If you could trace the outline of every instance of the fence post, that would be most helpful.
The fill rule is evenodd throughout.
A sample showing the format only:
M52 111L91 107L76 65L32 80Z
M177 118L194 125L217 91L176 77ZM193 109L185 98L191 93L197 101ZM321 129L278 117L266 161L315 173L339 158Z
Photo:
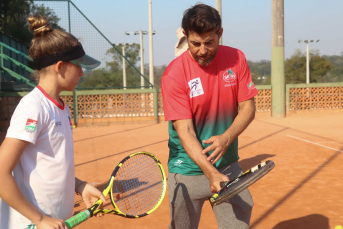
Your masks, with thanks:
M286 115L289 115L290 111L290 95L289 90L290 92L290 88L286 83Z
M0 91L1 89L2 76L3 70L3 46L4 45L0 44L0 51L1 49L0 56Z
M77 92L76 88L73 92L73 98L74 114L74 125L76 125L77 127L78 119L78 99Z
M153 89L154 97L154 115L155 119L158 123L159 120L158 113L158 89L156 88Z

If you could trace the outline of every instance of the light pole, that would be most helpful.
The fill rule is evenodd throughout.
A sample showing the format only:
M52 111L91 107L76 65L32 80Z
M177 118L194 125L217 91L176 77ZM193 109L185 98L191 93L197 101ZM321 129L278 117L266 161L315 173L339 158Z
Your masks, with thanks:
M141 63L141 75L142 73L141 80L141 89L144 89L144 77L143 79L144 73L144 56L143 51L144 53L143 48L143 35L147 35L149 33L146 31L139 30L141 31L137 32L139 31L131 32L125 32L126 35L130 35L131 33L135 35L140 35L140 53L141 59L140 57ZM153 35L156 33L154 30Z
M126 75L126 67L125 52L125 47L131 45L135 45L135 43L120 43L117 45L121 45L122 47L122 54L123 58L122 56L123 66L123 87L125 91L126 89L126 82L127 84ZM113 45L115 45L114 43Z
M309 43L311 43L315 41L313 40L304 40L304 43L308 44L307 45L306 63L306 84L309 84L310 82L310 77L309 62L310 61L309 58ZM300 43L303 41L301 40L297 41ZM319 38L318 40L315 42L319 42Z
M153 36L152 19L152 0L148 0L149 4L149 80L152 85L153 87L154 85L154 77L153 54Z
M215 7L218 12L219 12L221 18L222 20L222 1L220 0L215 0ZM222 44L222 38L221 36L219 43L221 46Z
M272 97L272 117L277 118L285 118L286 114L285 82L284 52L284 0L272 0L272 8L271 6L272 14L271 13L272 18L271 22L272 28L272 40L271 44L272 48L271 63L271 75Z

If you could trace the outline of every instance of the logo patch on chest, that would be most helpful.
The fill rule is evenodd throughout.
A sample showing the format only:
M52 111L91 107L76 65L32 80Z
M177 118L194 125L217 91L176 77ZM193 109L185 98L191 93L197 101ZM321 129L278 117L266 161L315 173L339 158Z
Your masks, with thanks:
M226 71L225 71L223 75L223 79L225 82L232 83L236 80L236 74L230 69Z
M204 93L204 92L201 82L200 78L199 77L194 79L193 79L188 82L190 89L190 98L191 98L205 94Z

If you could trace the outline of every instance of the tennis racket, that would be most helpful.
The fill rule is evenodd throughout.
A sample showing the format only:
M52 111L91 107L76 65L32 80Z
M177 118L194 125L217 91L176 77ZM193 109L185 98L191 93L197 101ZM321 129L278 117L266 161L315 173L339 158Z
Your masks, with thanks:
M105 198L109 193L114 210L106 209L97 209L103 202L99 199L91 207L65 221L65 223L69 229L72 228L85 221L89 218L97 214L113 214L129 218L139 218L151 214L161 204L166 192L166 177L162 166L160 162L153 154L146 152L137 152L126 157L116 166L103 193Z
M236 195L254 183L265 175L274 168L275 164L272 160L268 160L250 169L236 178L228 182L222 182L221 185L221 190L215 194L210 198L210 201L213 206L220 204L228 200Z

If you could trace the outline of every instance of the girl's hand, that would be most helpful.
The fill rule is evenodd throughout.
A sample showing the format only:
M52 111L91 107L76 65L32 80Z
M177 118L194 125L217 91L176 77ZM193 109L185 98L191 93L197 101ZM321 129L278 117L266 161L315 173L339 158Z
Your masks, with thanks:
M44 215L41 221L35 224L37 228L38 229L68 229L68 228L65 224L63 220L59 219L52 218Z
M103 195L98 189L93 186L92 186L85 182L85 184L81 185L82 186L78 189L82 190L80 193L85 203L87 208L91 207L98 199L101 199L104 204L106 204L108 203ZM103 215L104 214L98 214L95 216L99 217ZM103 203L98 207L101 208L102 208Z

